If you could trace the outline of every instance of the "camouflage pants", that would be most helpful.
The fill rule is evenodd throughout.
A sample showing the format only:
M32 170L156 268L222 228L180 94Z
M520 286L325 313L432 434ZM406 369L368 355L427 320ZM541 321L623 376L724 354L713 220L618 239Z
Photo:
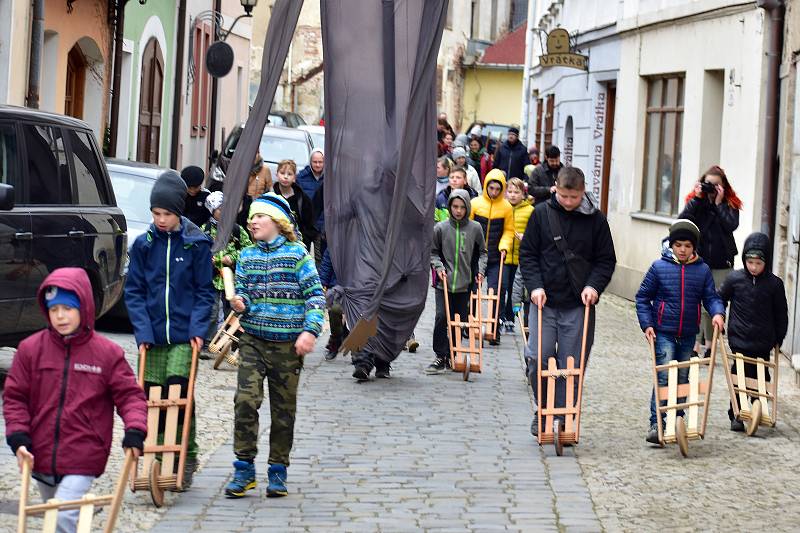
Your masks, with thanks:
M144 377L146 394L149 400L149 390L151 386L162 386L162 399L167 399L169 386L173 384L180 384L182 388L181 398L186 396L191 365L191 346L187 344L175 344L173 345L154 345L148 351L145 366ZM196 460L199 451L196 439L196 426L195 419L196 403L191 415L191 417L187 458ZM157 444L163 444L166 418L166 411L161 411ZM184 418L182 412L179 417L176 442L181 443Z
M298 385L304 359L296 354L294 342L280 343L263 340L245 333L241 337L239 344L240 364L238 370L238 384L235 396L234 453L239 460L253 460L258 453L257 444L259 432L259 410L264 397L264 378L268 381L269 400L271 416L269 464L280 464L289 465L289 456L292 447Z

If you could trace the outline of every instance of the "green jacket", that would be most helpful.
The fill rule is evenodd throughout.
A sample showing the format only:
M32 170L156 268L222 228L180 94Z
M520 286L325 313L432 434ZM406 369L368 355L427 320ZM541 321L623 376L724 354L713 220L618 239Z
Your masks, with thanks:
M487 259L487 252L482 229L479 223L469 219L470 209L470 198L467 190L459 189L451 193L447 205L450 211L453 200L457 198L461 199L466 205L466 214L462 220L457 221L451 217L435 225L432 246L430 264L436 275L436 287L441 289L441 282L438 277L439 272L444 271L447 276L447 290L451 293L460 293L468 291L477 273L485 274Z
M253 245L246 230L237 224L233 230L226 247L212 256L212 260L214 273L212 282L216 290L224 290L223 280L221 274L221 269L224 265L221 260L228 255L232 261L231 269L235 271L241 250L244 248ZM217 231L217 225L210 221L202 226L201 230L213 240L216 239Z

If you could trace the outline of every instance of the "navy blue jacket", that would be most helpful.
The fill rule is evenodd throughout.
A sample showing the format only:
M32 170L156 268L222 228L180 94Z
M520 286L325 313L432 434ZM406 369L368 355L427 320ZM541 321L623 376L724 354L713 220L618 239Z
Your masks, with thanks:
M702 303L711 316L725 314L725 308L716 291L711 271L699 256L684 264L679 263L670 249L666 249L659 260L653 263L644 278L636 295L636 306L639 323L642 331L652 326L657 333L680 337L697 335L699 329Z
M319 270L319 274L321 285L326 289L337 285L336 275L332 264L332 260L330 256L330 248L325 248Z
M125 287L125 301L138 345L145 343L159 345L188 343L191 338L198 337L205 338L215 292L212 282L211 253L211 239L186 218L182 216L180 232L161 232L152 223L147 231L136 239L130 250L130 265Z
M324 234L324 217L323 190L324 176L318 180L314 177L310 164L308 165L298 173L296 177L296 184L300 186L311 202L314 207L314 214L316 219L314 224L318 232Z

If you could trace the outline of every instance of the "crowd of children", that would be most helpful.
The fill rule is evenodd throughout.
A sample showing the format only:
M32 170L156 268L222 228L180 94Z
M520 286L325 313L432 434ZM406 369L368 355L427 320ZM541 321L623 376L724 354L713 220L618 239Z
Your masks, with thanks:
M142 391L121 348L94 331L94 301L87 273L77 268L58 269L45 279L37 295L49 327L21 342L6 382L3 407L8 443L20 462L30 461L43 498L79 499L103 471L109 454L114 409L126 425L122 446L141 452L146 435L146 400L150 387L177 385L187 394L193 352L199 355L230 311L240 314L239 364L234 405L234 474L224 493L236 499L255 487L259 412L267 379L271 414L267 496L286 496L300 373L323 328L326 290L337 285L330 249L320 250L319 272L308 247L320 242L319 209L297 181L297 164L287 159L277 165L277 181L248 202L246 227L237 224L221 250L211 254L225 198L223 192L202 190L202 169L188 166L181 174L167 173L156 181L149 200L154 223L131 245L125 300L137 345L147 352ZM584 308L590 308L586 364L594 335L594 306L610 281L617 262L608 222L585 187L584 173L574 167L555 166L555 149L546 151L555 184L532 195L526 182L497 168L479 175L464 151L456 148L454 163L444 156L437 163L437 192L430 264L436 305L432 343L434 358L425 373L440 374L450 366L449 320L470 315L470 294L485 285L499 295L497 334L489 344L499 344L501 331L513 334L515 320L522 309L531 333L524 355L536 398L547 394L532 372L539 354L532 349L540 335L544 356L553 355L563 369L567 355L580 354ZM756 232L745 240L742 269L731 272L717 292L711 270L697 252L702 233L691 220L681 219L672 224L663 254L648 270L635 297L639 323L660 364L690 359L704 306L718 331L725 330L726 307L730 305L727 334L732 350L767 360L787 332L787 306L783 282L771 272L771 245L767 236ZM340 308L328 309L331 331L324 358L334 360L348 330ZM191 425L184 473L185 485L190 487L198 456L194 411L190 420L178 420ZM654 390L647 441L658 444ZM59 529L74 531L77 510L59 515ZM225 295L224 268L235 271L235 296ZM555 393L556 407L564 407L566 393L561 379ZM745 429L730 409L731 430ZM322 163L310 179L319 187ZM679 383L687 383L688 369L679 370ZM755 377L755 365L747 363L747 377ZM666 384L666 373L660 373L657 383ZM163 421L158 428L160 440L165 430Z

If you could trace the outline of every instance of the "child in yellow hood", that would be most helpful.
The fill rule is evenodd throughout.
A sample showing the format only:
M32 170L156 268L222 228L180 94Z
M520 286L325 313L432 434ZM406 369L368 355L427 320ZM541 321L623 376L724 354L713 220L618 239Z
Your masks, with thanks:
M521 241L529 220L533 212L534 208L526 197L526 190L524 182L518 178L511 178L507 183L506 198L512 207L515 234L512 243L511 250L507 253L503 267L503 281L500 291L500 309L499 314L500 324L504 326L505 331L509 333L514 332L515 314L513 308L512 288L519 263L519 254Z
M483 229L485 242L488 252L488 258L486 270L486 276L488 287L494 289L495 293L499 292L498 282L500 270L503 266L501 255L504 251L507 256L511 251L515 236L515 226L512 206L505 197L506 183L505 175L500 169L493 169L486 176L482 195L472 199L470 218L478 222ZM495 345L499 344L500 329L497 327L497 337L489 343Z

